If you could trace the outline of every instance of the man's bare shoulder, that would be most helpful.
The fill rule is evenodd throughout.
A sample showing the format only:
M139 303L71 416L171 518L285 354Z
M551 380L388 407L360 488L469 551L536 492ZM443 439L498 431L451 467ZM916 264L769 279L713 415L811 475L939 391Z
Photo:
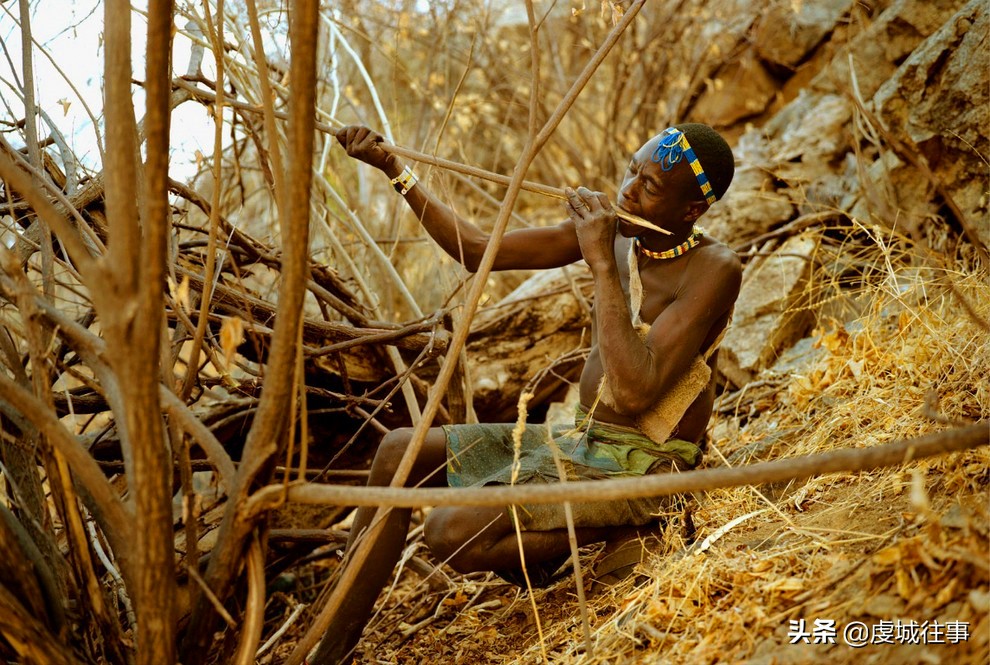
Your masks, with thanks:
M686 267L683 290L680 295L685 300L700 303L707 303L706 308L708 312L722 312L730 310L739 295L742 281L742 265L739 257L732 249L720 242L711 238L706 238L704 244L692 251L697 253Z
M738 254L726 245L717 240L709 237L703 245L697 249L697 256L688 269L692 271L703 272L709 275L713 280L740 283L742 274L742 264Z

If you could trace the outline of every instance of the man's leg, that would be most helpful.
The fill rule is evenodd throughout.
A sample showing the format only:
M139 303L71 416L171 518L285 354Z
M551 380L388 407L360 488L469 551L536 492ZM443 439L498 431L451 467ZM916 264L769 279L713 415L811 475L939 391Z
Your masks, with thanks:
M313 659L308 661L314 665L338 665L357 643L379 595L389 578L403 550L410 520L411 510L395 508L388 513L374 551L363 563L347 601L346 612L339 613L334 622L329 626ZM446 486L446 436L441 428L431 428L405 485ZM372 465L368 485L377 486L389 485L411 438L412 429L400 429L389 433L382 440ZM350 533L346 550L348 555L352 554L358 539L364 537L376 511L376 507L362 507L357 510Z
M518 570L521 566L517 534L504 508L476 507L445 507L433 509L428 516L424 536L432 552L460 572ZM520 533L527 568L558 559L570 553L569 537L566 528L544 531L523 531ZM607 540L627 527L581 527L576 529L578 546Z

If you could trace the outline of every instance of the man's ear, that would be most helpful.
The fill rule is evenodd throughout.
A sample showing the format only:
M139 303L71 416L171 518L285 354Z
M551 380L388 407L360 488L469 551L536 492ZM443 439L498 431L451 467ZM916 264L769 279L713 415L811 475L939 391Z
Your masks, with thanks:
M685 221L689 221L694 222L699 218L707 211L709 207L707 203L703 201L695 201L690 204L684 217Z

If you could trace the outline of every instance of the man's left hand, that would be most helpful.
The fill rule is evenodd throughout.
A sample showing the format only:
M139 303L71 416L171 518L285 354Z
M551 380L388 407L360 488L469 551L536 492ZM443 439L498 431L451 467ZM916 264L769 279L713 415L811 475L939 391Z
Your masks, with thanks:
M607 196L601 192L594 192L585 187L580 187L576 190L566 187L567 202L565 206L572 221L574 222L583 257L593 269L614 262L614 248L617 216Z

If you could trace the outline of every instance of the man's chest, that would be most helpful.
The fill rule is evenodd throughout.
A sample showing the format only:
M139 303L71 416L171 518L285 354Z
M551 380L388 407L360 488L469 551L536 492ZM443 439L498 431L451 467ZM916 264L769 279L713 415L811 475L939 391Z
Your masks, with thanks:
M683 283L689 256L666 260L653 259L636 253L630 255L632 244L630 239L618 238L615 246L617 267L621 285L632 314L632 309L638 302L641 319L648 323L653 321L678 298L683 291ZM631 276L631 270L635 270L637 274Z

